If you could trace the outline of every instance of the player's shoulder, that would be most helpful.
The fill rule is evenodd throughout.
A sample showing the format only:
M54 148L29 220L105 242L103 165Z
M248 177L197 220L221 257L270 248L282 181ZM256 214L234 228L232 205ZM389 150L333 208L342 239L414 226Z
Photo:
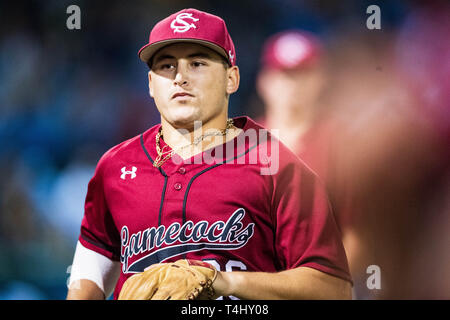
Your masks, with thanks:
M126 140L112 147L105 152L101 157L99 161L99 164L103 164L112 160L116 158L128 150L135 148L138 144L140 135L138 135L134 137Z
M128 156L136 152L140 152L141 148L142 148L141 143L142 136L155 129L158 126L156 125L146 131L135 136L131 138L125 140L107 150L101 157L98 162L98 166L104 166Z

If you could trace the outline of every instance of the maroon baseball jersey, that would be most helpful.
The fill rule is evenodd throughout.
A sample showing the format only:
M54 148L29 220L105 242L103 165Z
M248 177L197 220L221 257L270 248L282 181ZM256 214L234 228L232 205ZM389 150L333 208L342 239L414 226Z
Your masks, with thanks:
M314 174L290 151L263 128L247 117L234 118L235 127L244 129L237 137L218 147L206 151L184 161L176 154L159 168L152 166L156 156L155 137L161 125L156 125L145 132L112 148L103 155L89 184L79 240L83 246L114 260L121 260L122 271L114 292L116 299L124 282L133 273L140 272L154 263L173 261L184 258L208 261L221 271L240 270L274 272L303 266L312 268L351 281L346 258L340 235L324 189ZM161 148L166 144L160 139Z

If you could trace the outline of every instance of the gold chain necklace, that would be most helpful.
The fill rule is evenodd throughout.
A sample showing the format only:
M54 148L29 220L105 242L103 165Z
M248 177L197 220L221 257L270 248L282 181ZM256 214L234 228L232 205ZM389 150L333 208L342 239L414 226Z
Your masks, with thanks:
M191 146L195 146L204 140L205 138L213 136L225 136L228 132L234 125L233 119L229 118L227 121L226 128L222 130L219 130L208 133L195 138L193 142L178 148L169 150L166 150L166 148L171 148L166 144L161 150L160 143L160 139L163 135L162 130L161 126L155 138L156 142L156 150L158 155L153 164L153 166L159 168L178 151Z

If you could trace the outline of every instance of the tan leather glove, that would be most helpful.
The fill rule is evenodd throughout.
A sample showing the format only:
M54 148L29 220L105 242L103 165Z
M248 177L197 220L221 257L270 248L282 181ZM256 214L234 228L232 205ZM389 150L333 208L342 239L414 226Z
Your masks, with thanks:
M197 298L201 295L202 298L206 297L210 299L214 296L214 291L212 285L217 275L217 270L211 265L205 262L195 260L183 259L172 263L160 263L151 266L143 272L134 275L127 279L124 284L119 295L119 300L193 300Z

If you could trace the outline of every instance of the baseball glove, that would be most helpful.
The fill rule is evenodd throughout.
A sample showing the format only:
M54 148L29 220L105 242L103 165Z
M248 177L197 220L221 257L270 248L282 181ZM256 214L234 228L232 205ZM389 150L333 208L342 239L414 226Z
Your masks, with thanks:
M152 265L142 273L135 274L126 280L119 295L119 300L193 300L197 298L210 299L214 296L214 291L212 285L217 275L217 270L211 265L202 261L184 259L171 263L161 263Z

